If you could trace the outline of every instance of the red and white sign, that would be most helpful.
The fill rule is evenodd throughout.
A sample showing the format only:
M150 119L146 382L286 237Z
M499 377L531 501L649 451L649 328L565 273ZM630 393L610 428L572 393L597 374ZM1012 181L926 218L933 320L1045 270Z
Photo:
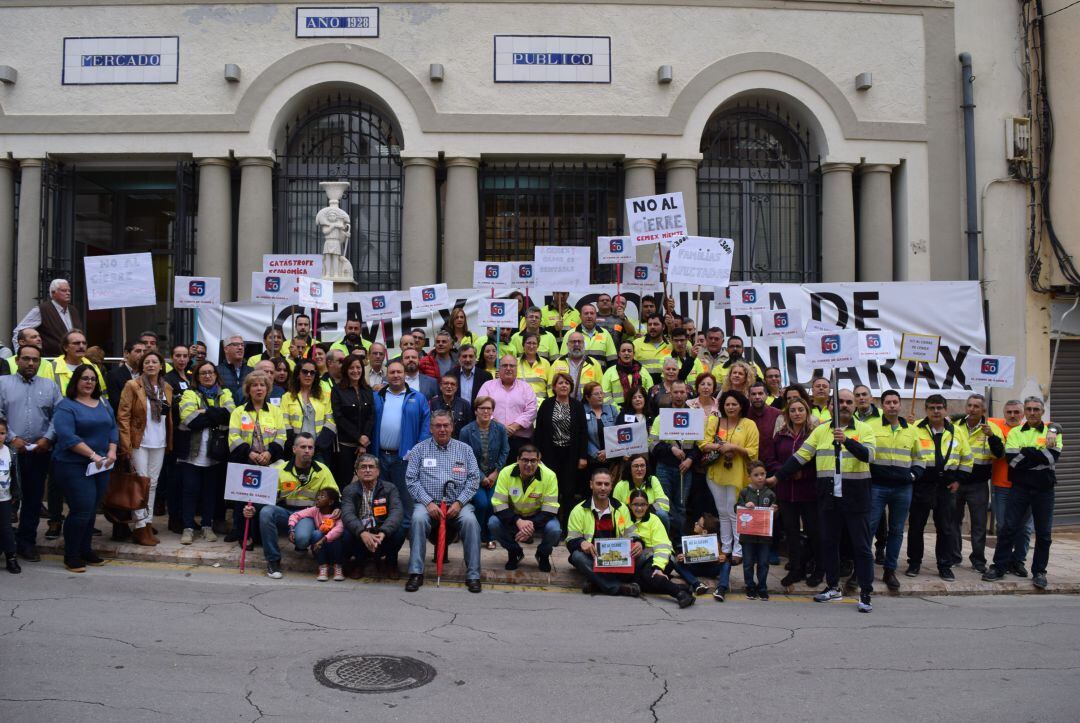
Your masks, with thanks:
M323 259L321 255L310 254L306 255L274 254L263 254L263 271L269 273L285 274L297 276L313 276L319 278L323 277Z

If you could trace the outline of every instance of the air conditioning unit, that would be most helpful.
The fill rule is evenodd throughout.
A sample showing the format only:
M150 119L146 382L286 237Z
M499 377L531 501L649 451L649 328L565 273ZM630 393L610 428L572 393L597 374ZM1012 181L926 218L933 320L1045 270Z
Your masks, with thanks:
M1027 117L1010 117L1005 119L1005 148L1007 161L1026 164L1031 162L1031 119Z

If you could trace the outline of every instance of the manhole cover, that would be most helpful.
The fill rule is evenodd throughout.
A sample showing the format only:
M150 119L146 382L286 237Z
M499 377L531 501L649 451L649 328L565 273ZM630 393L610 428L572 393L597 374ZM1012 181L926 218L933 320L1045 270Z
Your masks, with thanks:
M371 654L367 655L346 655L321 660L314 667L314 675L322 685L347 691L363 693L379 693L400 691L422 686L430 682L436 675L435 669L426 663L409 657Z

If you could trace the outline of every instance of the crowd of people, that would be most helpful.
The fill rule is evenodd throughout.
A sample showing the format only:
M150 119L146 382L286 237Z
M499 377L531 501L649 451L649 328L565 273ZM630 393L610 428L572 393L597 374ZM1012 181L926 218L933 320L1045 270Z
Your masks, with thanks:
M93 549L95 521L118 458L150 481L147 505L112 526L111 538L154 547L161 518L185 546L219 539L262 548L269 577L282 578L282 539L318 560L318 580L360 578L369 564L387 579L400 578L399 553L408 539L407 592L423 586L427 546L440 528L462 544L468 590L481 592L481 548L506 550L505 570L519 569L532 542L537 569L550 572L554 547L564 543L588 593L639 596L643 591L669 595L683 608L707 593L723 603L733 567L742 566L746 596L767 601L769 568L788 558L780 585L824 586L814 600L828 603L857 588L859 611L869 612L876 573L889 590L899 590L900 552L907 529L906 577L922 574L924 528L933 516L935 572L946 581L962 561L962 518L970 518L970 565L988 580L1030 575L1024 564L1033 533L1032 583L1045 589L1057 462L1064 440L1036 397L1006 403L1003 419L988 419L984 397L972 393L963 414L950 419L944 397L929 395L920 418L903 414L900 393L888 389L876 401L865 386L835 391L825 376L783 386L781 369L760 367L745 351L742 339L677 316L670 301L641 300L641 321L627 316L624 298L604 295L576 310L561 292L546 307L524 306L520 328L473 332L462 309L454 309L430 346L423 330L403 335L392 359L385 345L362 338L360 320L349 318L340 342L319 342L306 315L295 316L290 339L276 323L266 327L261 350L249 356L241 336L223 338L219 364L207 361L205 344L177 343L165 351L152 331L124 342L123 362L108 369L90 357L66 281L56 280L49 295L16 326L15 355L0 367L0 420L7 444L0 452L0 533L9 572L41 557L36 548L42 504L46 503L46 538L64 537L64 565L74 573L104 562ZM251 505L223 500L227 462L277 468L277 504ZM707 420L701 440L669 440L660 435L660 408L701 408ZM613 458L605 454L605 427L642 422L649 431L649 453ZM634 573L612 574L596 570L596 540L606 538L631 538ZM737 510L758 506L777 511L771 535L740 535ZM698 563L679 552L683 535L717 534L720 559ZM984 549L990 510L997 525L997 547L989 564Z

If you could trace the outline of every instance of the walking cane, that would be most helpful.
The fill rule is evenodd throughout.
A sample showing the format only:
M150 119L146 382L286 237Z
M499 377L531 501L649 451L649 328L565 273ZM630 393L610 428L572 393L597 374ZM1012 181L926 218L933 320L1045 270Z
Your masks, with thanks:
M448 489L451 495L454 490L454 483L451 481L447 481L443 488L442 496L439 507L440 511L440 523L437 538L436 563L437 587L440 587L443 568L445 559L447 516L447 507Z
M245 524L241 549L241 553L239 565L240 567L240 574L244 574L245 570L245 566L247 546L249 535L251 518L246 516L245 517ZM249 508L254 509L253 505L250 502L246 505L245 509Z

